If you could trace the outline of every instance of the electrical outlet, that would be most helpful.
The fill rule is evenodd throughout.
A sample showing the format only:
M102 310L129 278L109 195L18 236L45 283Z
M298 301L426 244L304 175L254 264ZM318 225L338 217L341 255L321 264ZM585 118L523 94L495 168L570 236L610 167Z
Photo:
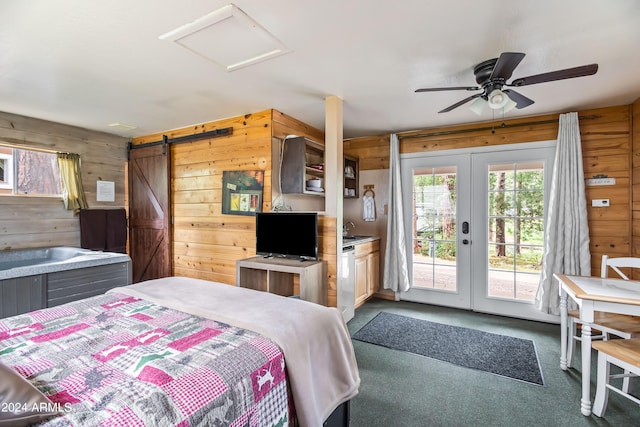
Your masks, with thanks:
M592 202L592 207L608 207L610 206L609 201L610 203L609 199L593 199Z

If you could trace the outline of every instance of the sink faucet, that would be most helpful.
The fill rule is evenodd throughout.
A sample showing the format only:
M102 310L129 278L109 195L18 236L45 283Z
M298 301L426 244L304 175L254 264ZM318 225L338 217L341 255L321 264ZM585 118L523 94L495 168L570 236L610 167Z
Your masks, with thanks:
M356 228L355 224L351 221L347 221L349 222L344 223L343 228L343 235L347 235L349 234L349 230L352 230Z

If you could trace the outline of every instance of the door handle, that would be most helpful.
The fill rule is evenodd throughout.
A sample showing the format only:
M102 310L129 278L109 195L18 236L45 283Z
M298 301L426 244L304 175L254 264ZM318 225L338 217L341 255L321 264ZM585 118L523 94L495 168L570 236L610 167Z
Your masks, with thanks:
M469 232L469 222L465 221L462 224L462 233L464 234L468 234Z

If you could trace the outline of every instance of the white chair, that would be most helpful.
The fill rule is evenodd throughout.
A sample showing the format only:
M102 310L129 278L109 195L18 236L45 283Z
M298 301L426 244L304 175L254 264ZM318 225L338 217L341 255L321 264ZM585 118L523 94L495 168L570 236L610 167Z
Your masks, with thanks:
M601 417L604 415L608 401L609 391L611 390L627 398L640 405L640 399L629 394L628 390L624 390L624 382L622 388L618 388L611 384L611 379L622 377L627 380L631 374L635 376L640 375L640 339L634 338L632 339L618 339L594 342L593 346L598 352L597 381L596 392L592 411L594 415ZM615 365L623 369L625 373L611 375L610 368L611 364Z
M600 312L595 312L594 321L590 326L595 329L601 332L601 335L593 335L592 339L599 339L608 340L610 334L626 339L636 336L640 336L640 317L619 314ZM629 280L629 277L622 272L619 268L640 268L640 258L627 257L609 258L606 254L602 258L601 278L608 278L608 268L613 269L622 279ZM575 353L576 341L581 341L581 337L578 333L578 325L583 325L579 318L579 310L568 310L569 325L567 361L567 367L573 366L573 358ZM625 378L624 390L628 392L629 388L629 379Z

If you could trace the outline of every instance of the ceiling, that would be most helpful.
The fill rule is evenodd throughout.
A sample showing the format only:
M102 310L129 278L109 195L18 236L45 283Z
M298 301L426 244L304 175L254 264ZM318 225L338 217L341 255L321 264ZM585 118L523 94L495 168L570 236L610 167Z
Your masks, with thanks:
M417 0L388 1L354 0L279 0L261 1L235 0L235 4L288 48L290 52L231 72L159 36L228 4L230 0L57 0L1 0L0 5L0 110L130 137L138 136L273 108L323 130L325 97L335 95L344 100L344 137L349 138L503 118L501 113L476 115L465 105L445 114L437 112L471 94L465 91L414 93L420 87L476 86L472 67L503 52L526 52L512 79L592 63L599 63L597 75L521 87L517 91L536 101L532 106L504 114L508 118L628 104L640 97L640 0L485 1ZM210 46L231 46L240 36L211 36ZM137 127L131 131L108 125L119 123Z

